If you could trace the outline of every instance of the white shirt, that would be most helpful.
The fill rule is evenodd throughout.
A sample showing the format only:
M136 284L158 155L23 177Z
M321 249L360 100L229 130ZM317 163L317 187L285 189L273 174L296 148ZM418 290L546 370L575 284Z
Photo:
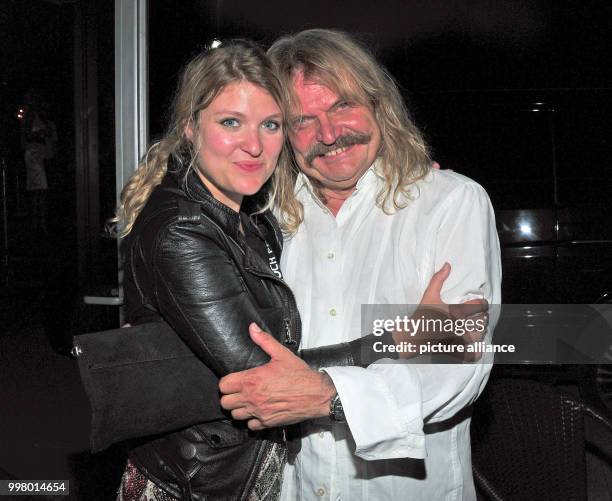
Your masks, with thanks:
M304 220L297 233L286 241L281 261L284 277L294 292L302 320L302 349L353 340L372 331L360 325L362 304L418 304L432 275L447 261L453 267L441 293L446 303L459 303L474 297L484 297L492 304L500 304L501 267L499 245L490 200L480 185L458 173L434 170L412 188L413 200L395 214L389 216L374 204L382 182L372 166L361 178L354 193L345 201L336 217L313 196L307 178L301 174L296 185L297 196L304 205ZM282 500L373 500L475 500L475 494L471 468L469 418L453 423L447 421L472 402L483 389L490 370L490 364L439 365L397 363L375 363L367 367L330 367L325 370L333 380L344 407L348 424L333 424L326 419L303 423L305 433L301 450L294 463L285 467Z

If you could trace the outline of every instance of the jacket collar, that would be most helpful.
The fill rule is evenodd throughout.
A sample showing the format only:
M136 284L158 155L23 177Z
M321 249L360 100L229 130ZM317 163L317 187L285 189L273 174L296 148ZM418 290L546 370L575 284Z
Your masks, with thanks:
M176 168L176 163L170 161L167 174L162 182L162 186L179 190L190 200L199 204L202 208L205 214L218 224L225 233L236 239L239 229L239 214L215 199L196 173L192 169L186 176L184 168Z
M185 176L186 169L178 166L176 161L169 160L167 174L162 182L163 186L179 190L189 199L200 204L205 214L209 217L228 235L239 241L240 214L214 198L197 174L193 169ZM251 218L255 227L262 223L272 231L270 237L274 236L274 241L270 241L278 255L282 246L282 236L276 225L271 221L272 215L268 210L261 214ZM258 210L261 202L261 198L256 195L244 198L240 211L248 215Z

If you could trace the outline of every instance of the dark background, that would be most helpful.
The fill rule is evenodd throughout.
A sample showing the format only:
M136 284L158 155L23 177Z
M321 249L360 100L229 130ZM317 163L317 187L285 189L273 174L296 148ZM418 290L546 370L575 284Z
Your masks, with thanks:
M163 123L160 103L166 104L174 85L177 70L197 49L214 37L248 37L267 45L280 35L312 27L339 28L358 35L371 48L404 88L412 92L458 90L564 88L609 88L612 82L612 68L610 64L612 5L606 1L502 0L493 2L481 0L436 2L422 1L339 1L285 2L274 0L259 4L255 2L152 1L150 41L152 132L157 132Z

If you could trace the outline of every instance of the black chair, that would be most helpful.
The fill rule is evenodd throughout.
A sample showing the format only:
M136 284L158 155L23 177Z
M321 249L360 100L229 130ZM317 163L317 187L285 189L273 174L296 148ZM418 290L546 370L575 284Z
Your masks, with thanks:
M534 380L514 378L492 379L474 407L471 432L473 469L475 482L482 499L497 501L551 501L555 500L572 501L585 501L587 497L585 439L585 418L593 420L604 428L612 441L612 422L609 417L586 403L577 396L565 393L556 388Z

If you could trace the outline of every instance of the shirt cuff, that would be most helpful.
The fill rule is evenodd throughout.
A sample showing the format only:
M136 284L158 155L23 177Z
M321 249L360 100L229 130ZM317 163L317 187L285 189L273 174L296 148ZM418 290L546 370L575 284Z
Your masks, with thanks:
M390 364L376 364L367 369L356 367L331 367L323 369L331 378L340 397L347 422L356 446L355 455L367 460L373 460L403 458L412 458L421 459L426 457L425 440L423 430L422 408L419 384L410 371L402 371L402 376L415 381L406 381L405 391L412 396L407 401L403 401L401 410L382 376L376 372L376 367L394 365L399 369L397 362Z

